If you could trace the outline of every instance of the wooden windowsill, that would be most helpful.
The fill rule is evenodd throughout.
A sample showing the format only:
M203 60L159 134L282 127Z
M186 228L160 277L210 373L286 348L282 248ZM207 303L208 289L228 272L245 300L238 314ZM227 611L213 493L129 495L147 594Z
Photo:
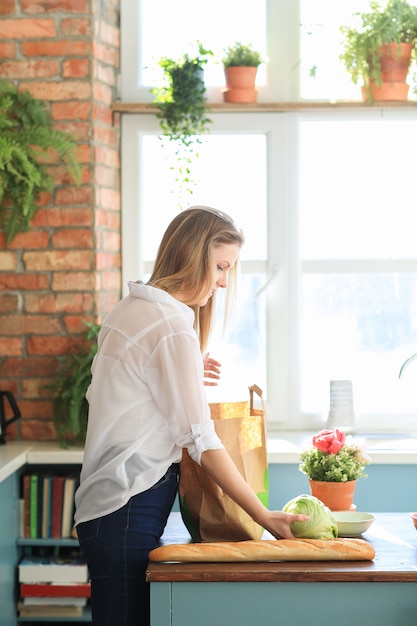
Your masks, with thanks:
M232 113L255 112L259 113L268 112L287 112L300 110L351 109L385 109L412 108L417 107L417 100L408 100L403 102L389 101L370 104L362 101L324 101L263 103L263 102L239 104L218 102L207 103L206 108L213 112L223 113L228 112ZM154 114L157 110L157 106L152 103L134 102L126 102L116 101L111 106L112 111L116 113L137 114Z

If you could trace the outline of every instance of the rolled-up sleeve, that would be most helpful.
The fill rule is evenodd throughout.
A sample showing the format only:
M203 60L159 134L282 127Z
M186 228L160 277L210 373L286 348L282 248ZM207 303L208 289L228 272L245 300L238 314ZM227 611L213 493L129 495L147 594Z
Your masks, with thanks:
M203 382L203 363L196 336L191 332L181 332L165 336L154 352L148 364L148 380L155 399L162 413L166 417L173 440L178 447L187 449L190 455L197 463L201 465L201 454L207 449L218 449L224 447L215 430L214 423L211 417Z
M215 430L214 422L211 420L203 424L196 424L192 425L191 436L192 441L190 442L189 436L185 436L182 447L186 447L188 452L193 460L201 466L201 456L204 451L211 449L215 449L224 448L224 447Z

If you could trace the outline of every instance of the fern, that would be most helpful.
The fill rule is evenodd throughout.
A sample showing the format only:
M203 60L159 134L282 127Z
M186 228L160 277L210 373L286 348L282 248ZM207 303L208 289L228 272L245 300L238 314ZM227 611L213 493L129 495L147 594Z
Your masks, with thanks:
M5 81L0 81L0 222L6 233L6 240L9 244L18 232L27 230L31 221L37 212L40 193L52 191L54 181L48 169L53 152L64 163L76 183L80 184L81 170L75 154L75 138L68 134L53 128L52 116L43 102L35 98L27 90L20 93Z

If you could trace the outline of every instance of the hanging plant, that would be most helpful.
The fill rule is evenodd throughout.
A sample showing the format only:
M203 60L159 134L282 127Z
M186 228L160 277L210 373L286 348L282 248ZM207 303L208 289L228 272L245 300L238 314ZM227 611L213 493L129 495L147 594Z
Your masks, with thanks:
M198 41L198 52L194 56L186 52L179 60L163 56L158 63L159 67L163 70L165 85L152 88L151 92L154 94L154 103L158 108L156 115L160 122L161 132L160 138L176 143L175 152L177 163L177 175L176 180L192 194L193 181L191 174L192 156L199 156L195 151L195 146L201 142L200 136L208 132L211 121L207 114L206 104L206 89L204 79L204 67L213 52L204 48Z
M30 223L37 211L40 193L51 191L54 183L48 167L51 161L50 152L55 151L60 159L64 162L75 182L79 184L81 176L81 169L75 154L76 145L73 136L53 128L52 116L42 101L35 98L27 91L19 92L3 79L0 83L0 223L6 234L6 242L10 243L19 231L27 231Z

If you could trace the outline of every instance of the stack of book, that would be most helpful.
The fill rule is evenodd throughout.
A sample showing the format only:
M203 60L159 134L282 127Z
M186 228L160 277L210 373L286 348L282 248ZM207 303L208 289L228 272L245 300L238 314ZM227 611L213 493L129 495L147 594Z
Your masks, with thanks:
M77 617L81 616L90 596L90 586L87 566L80 557L56 557L24 556L18 566L18 573L20 592L20 599L18 607L20 617Z
M41 538L46 539L53 538L67 538L72 537L74 508L74 494L79 479L74 475L54 475L37 472L23 474L22 489L22 526L21 533L24 538Z

